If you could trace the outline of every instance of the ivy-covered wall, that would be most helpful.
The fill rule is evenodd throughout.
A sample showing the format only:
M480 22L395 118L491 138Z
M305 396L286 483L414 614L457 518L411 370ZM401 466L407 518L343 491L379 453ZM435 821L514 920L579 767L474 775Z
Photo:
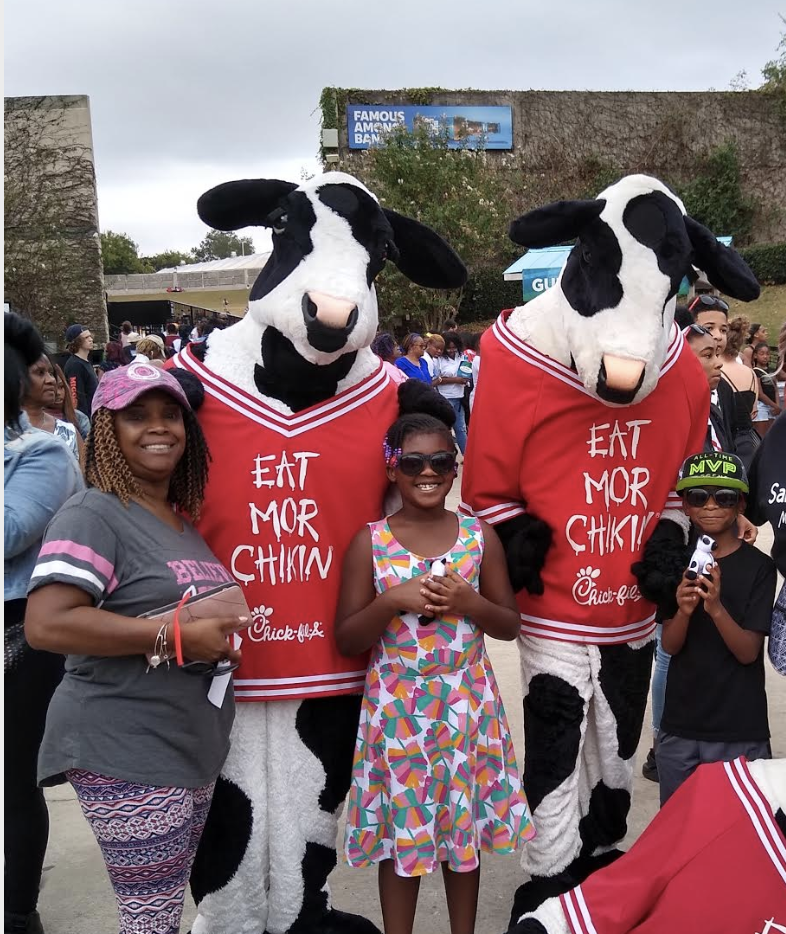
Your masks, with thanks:
M350 101L378 104L510 105L513 112L514 150L489 152L487 157L517 180L510 193L511 216L554 199L569 197L591 197L620 175L635 172L653 174L673 185L686 199L686 205L720 234L733 234L737 244L786 241L786 121L775 96L759 91L733 92L590 92L448 90L440 88L414 88L391 91L325 88L320 98L322 125L339 129L339 166L353 173L362 165L363 153L347 148L346 103Z

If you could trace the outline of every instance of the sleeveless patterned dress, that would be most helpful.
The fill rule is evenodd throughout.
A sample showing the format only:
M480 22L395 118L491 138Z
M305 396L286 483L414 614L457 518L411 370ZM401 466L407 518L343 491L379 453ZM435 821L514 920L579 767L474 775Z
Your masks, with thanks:
M357 868L393 858L398 876L417 876L434 872L442 861L456 872L471 871L479 865L479 852L511 853L535 834L519 775L503 705L485 648L483 633L469 618L452 616L422 623L413 612L395 615L373 652L367 675L355 753L347 817L345 855L349 864ZM429 571L431 560L410 553L396 541L386 519L371 524L375 585L377 593ZM459 537L450 551L440 557L477 590L484 538L477 518L459 516Z

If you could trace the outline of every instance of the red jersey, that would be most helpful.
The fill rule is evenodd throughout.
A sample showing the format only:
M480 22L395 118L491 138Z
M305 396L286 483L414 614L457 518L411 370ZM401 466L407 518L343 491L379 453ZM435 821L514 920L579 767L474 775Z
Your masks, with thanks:
M214 553L242 587L252 614L252 625L243 632L243 661L233 680L238 701L280 700L363 692L368 654L350 658L340 655L334 641L333 628L344 555L353 536L366 523L379 519L388 483L381 450L385 432L398 415L397 392L381 365L371 377L325 402L294 414L284 415L213 373L186 349L172 361L197 375L205 388L205 399L198 416L209 446L216 456L212 463L201 516L197 527Z
M560 897L566 921L572 934L663 934L667 932L741 932L759 934L786 930L786 842L775 820L770 805L755 782L743 757L734 761L700 766L691 778L677 790L627 854L608 867L591 875L583 884Z
M666 506L681 509L681 498L673 491L683 459L702 450L707 428L709 389L703 370L675 326L656 388L639 404L622 407L607 405L588 391L574 371L541 353L513 334L506 323L510 312L504 312L482 339L483 372L478 382L464 466L461 506L493 525L524 513L524 502L555 531L542 574L544 595L517 594L524 634L588 644L626 643L647 637L654 629L655 607L641 596L631 569Z

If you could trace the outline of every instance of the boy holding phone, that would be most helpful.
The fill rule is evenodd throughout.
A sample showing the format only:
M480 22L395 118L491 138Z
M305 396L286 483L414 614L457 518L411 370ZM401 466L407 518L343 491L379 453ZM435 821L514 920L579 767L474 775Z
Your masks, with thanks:
M763 642L769 631L776 581L775 565L769 557L736 536L736 519L744 510L748 484L743 462L734 455L716 452L696 454L684 462L676 489L683 493L683 505L696 533L714 538L716 563L709 576L691 580L684 575L677 591L678 612L663 624L662 646L672 656L657 751L661 806L700 764L731 760L741 755L751 759L770 758L769 731L763 661Z

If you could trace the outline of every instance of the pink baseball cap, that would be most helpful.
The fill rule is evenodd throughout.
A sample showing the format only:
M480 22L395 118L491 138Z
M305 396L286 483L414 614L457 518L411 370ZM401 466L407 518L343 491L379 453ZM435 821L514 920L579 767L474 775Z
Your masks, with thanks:
M159 367L143 362L135 363L106 372L100 380L92 401L91 412L92 416L101 408L106 408L112 411L122 410L130 405L143 394L150 391L159 390L167 393L186 409L191 408L185 393L180 384L171 374Z

